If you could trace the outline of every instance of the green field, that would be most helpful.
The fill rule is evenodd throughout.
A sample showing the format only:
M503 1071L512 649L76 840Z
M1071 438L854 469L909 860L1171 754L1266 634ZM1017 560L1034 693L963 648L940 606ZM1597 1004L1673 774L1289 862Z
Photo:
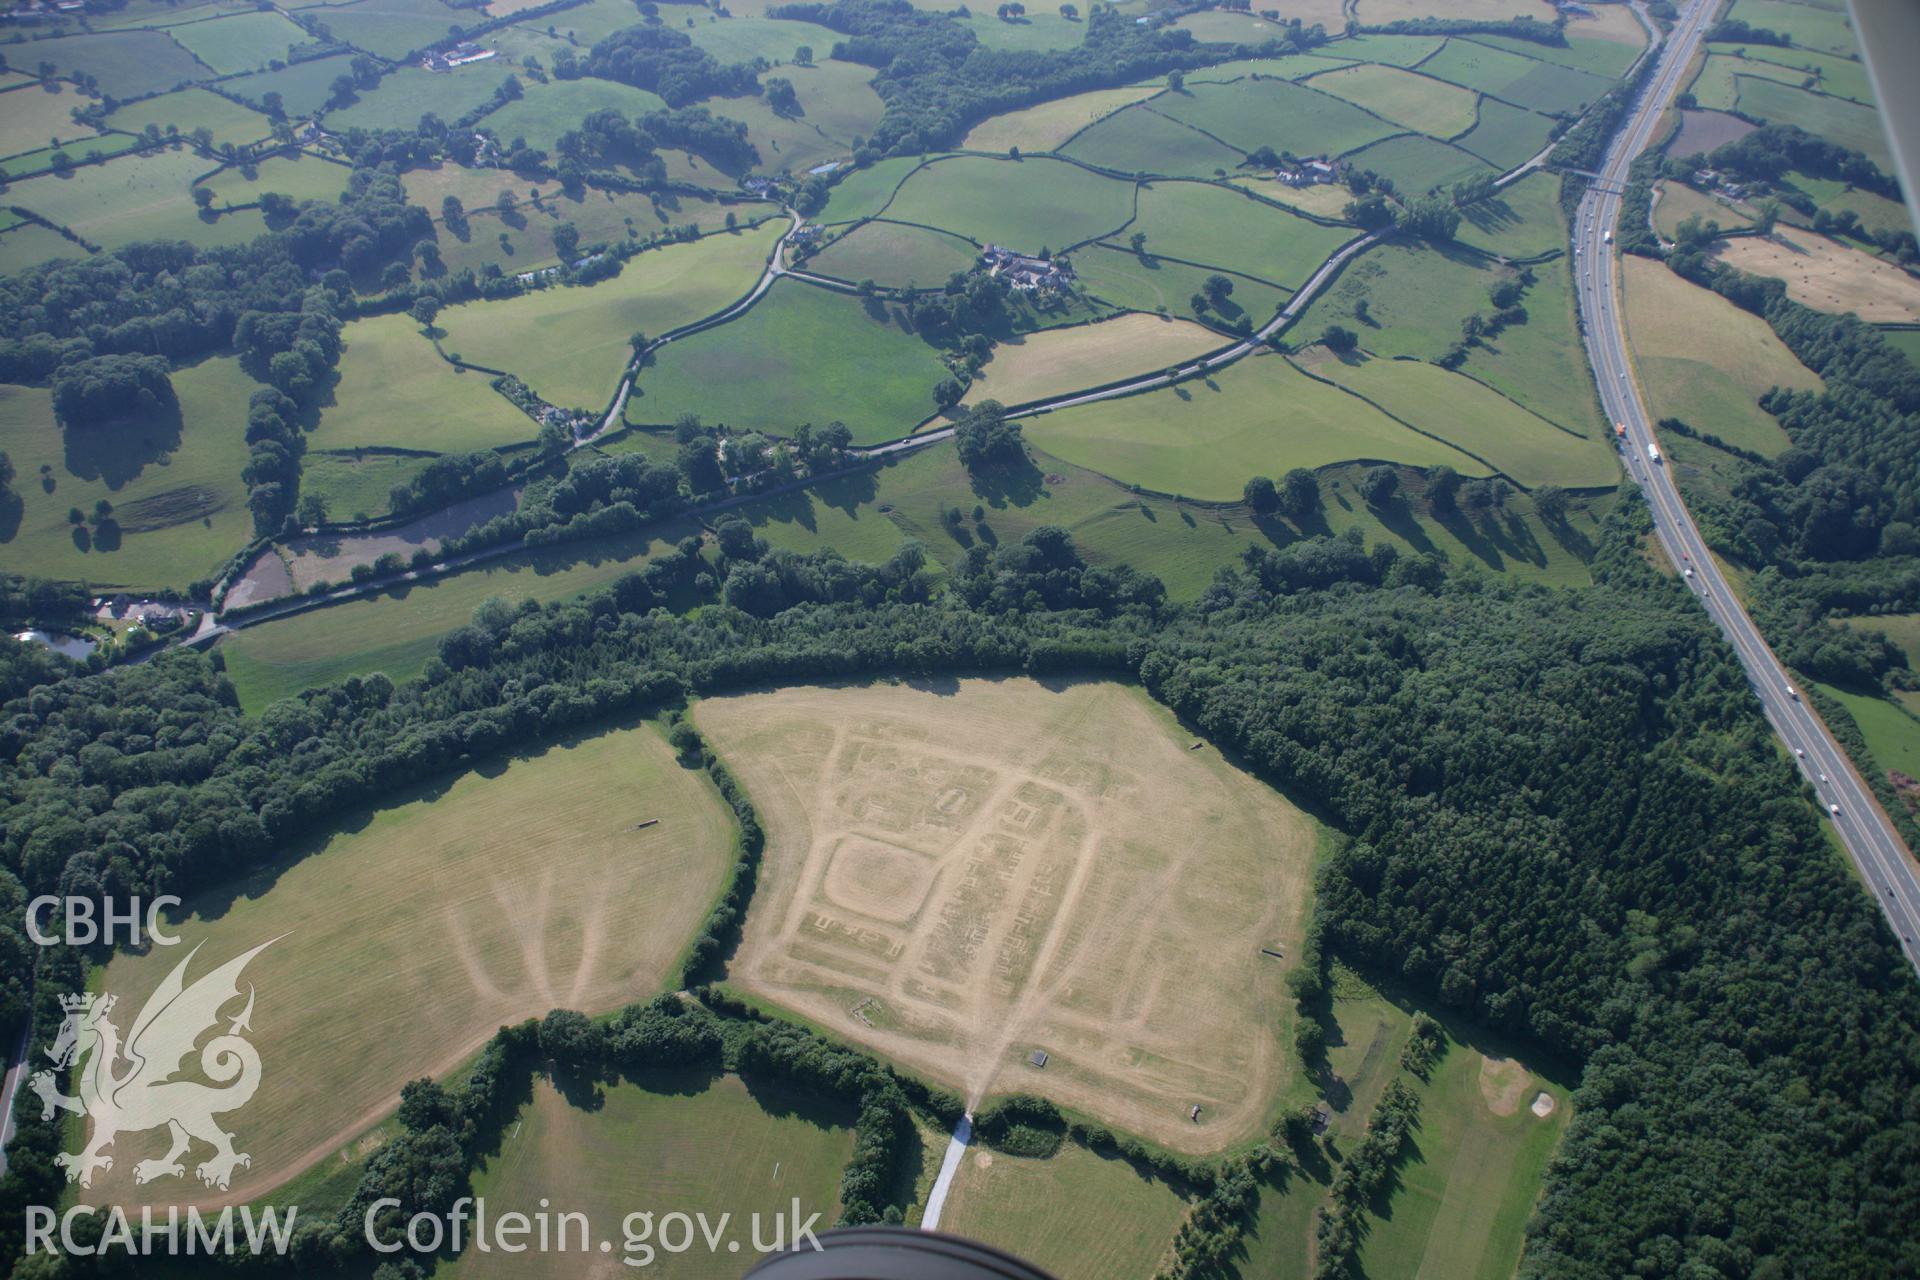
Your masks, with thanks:
M1313 223L1229 188L1202 183L1158 182L1139 188L1136 219L1113 244L1136 233L1146 234L1145 251L1150 257L1165 257L1237 272L1292 289L1301 286L1336 249L1354 236L1352 230Z
M310 435L311 448L333 450L388 446L460 452L524 443L533 440L538 428L525 414L489 386L489 375L471 370L462 372L440 359L411 316L396 313L349 322L342 335L345 347L335 384L321 401L320 424Z
M221 203L227 205L252 204L266 192L278 192L299 201L316 200L332 204L345 189L352 171L347 166L309 154L274 155L255 166L225 169L200 184L213 190Z
M1547 145L1554 122L1545 116L1503 103L1491 98L1481 98L1477 125L1455 141L1455 145L1492 164L1499 170L1508 171L1530 159Z
M1698 72L1688 88L1701 109L1730 111L1736 108L1743 80L1768 79L1797 85L1806 79L1806 75L1770 61L1738 58L1727 54L1715 53L1704 59Z
M1734 445L1770 455L1787 447L1790 441L1775 419L1758 407L1757 398L1774 385L1819 390L1821 380L1797 361L1764 320L1677 276L1658 263L1636 258L1625 261L1626 322L1638 373L1647 390L1655 417L1678 417L1699 432L1715 434Z
M987 1242L1044 1267L1061 1280L1105 1280L1153 1275L1187 1211L1187 1198L1163 1181L1149 1181L1124 1160L1100 1156L1070 1141L1053 1157L1038 1161L977 1148L967 1156L952 1185L939 1229Z
M958 19L960 25L972 30L983 48L994 50L1029 51L1070 48L1082 43L1087 27L1084 18L1070 21L1058 15L1056 8L1035 5L1024 17L1006 21L985 10L970 12Z
M0 234L0 274L12 274L54 259L88 257L83 248L55 232L39 225L27 223Z
M167 27L183 23L203 21L228 14L253 11L256 6L249 0L210 0L206 3L181 3L176 0L128 0L123 7L88 14L89 25L98 30L144 27Z
M545 84L529 84L523 97L487 115L480 123L505 143L523 137L530 146L552 152L561 134L578 127L583 118L600 109L615 109L629 118L663 109L665 104L656 94L609 80L582 78L573 80L552 80ZM509 68L498 68L503 76ZM458 74L441 79L458 79Z
M346 107L328 112L325 119L327 130L399 128L410 130L429 112L448 123L487 103L514 70L497 59L443 73L430 72L417 66L404 67L384 77L375 89L359 92L355 101ZM495 129L504 143L516 135ZM481 119L482 127L495 128L491 116ZM548 87L535 84L530 89L537 91Z
M1877 234L1909 230L1913 226L1905 205L1877 194L1858 190L1834 180L1816 179L1794 172L1788 175L1791 185L1812 197L1822 209L1834 214L1849 210L1855 213L1864 227ZM1788 213L1788 219L1798 218L1797 213Z
M791 61L798 46L812 47L816 59L824 62L841 35L825 27L803 21L749 17L734 17L716 21L703 14L692 28L683 28L695 45L722 63L751 62L757 57L777 66ZM798 65L788 68L796 78L807 73L807 68Z
M243 145L269 138L273 128L266 117L206 89L191 88L147 99L118 109L107 117L109 127L139 134L151 123L164 134L173 131L190 136L199 128L209 129L215 146L230 144Z
M802 424L844 421L858 442L869 443L904 436L934 411L931 389L948 374L935 351L913 332L898 309L783 280L743 316L716 328L675 342L655 356L653 365L640 373L626 409L629 423L669 424L686 412L737 430L790 434Z
M1311 362L1310 371L1354 391L1395 418L1481 459L1526 488L1549 483L1566 488L1607 488L1619 483L1620 469L1612 447L1597 430L1589 439L1572 436L1469 378L1421 361L1373 358L1349 360L1326 358Z
M886 159L847 174L833 186L827 205L813 220L823 225L854 221L879 215L894 197L896 190L906 178L923 164L922 157L906 156Z
M32 64L48 60L65 76L92 75L104 89L117 97L130 98L167 89L186 82L211 78L211 71L162 31L130 30L98 34L67 36L32 43Z
M1295 467L1313 468L1350 459L1394 461L1421 467L1445 463L1463 474L1484 475L1489 470L1458 450L1404 427L1351 395L1311 379L1278 356L1245 359L1212 378L1114 401L1058 411L1025 424L1025 434L1042 449L1126 484L1217 502L1237 501L1247 479L1258 474L1275 476Z
M1050 100L1028 108L994 116L972 128L962 144L968 150L1003 152L1014 146L1027 153L1052 152L1094 122L1160 91L1158 86L1146 85L1090 91L1064 98Z
M1127 249L1093 246L1075 251L1072 259L1083 289L1093 296L1122 309L1163 313L1183 318L1199 318L1190 301L1214 272L1212 267L1189 265L1154 256L1151 238L1145 258ZM1209 308L1208 319L1236 322L1244 315L1256 327L1271 318L1290 297L1290 291L1240 276L1233 279L1233 292L1222 307Z
M1920 778L1920 717L1889 698L1864 695L1823 684L1819 688L1841 703L1856 722L1878 767L1882 770L1895 770L1911 778ZM1866 619L1866 623L1878 623L1880 619Z
M1376 354L1437 360L1459 341L1461 323L1469 314L1491 314L1488 290L1505 269L1483 258L1458 251L1390 244L1360 255L1287 332L1288 341L1298 346L1317 340L1329 325L1340 324L1359 334L1361 345ZM1593 428L1597 414L1592 381L1575 322L1571 281L1564 262L1555 260L1532 267L1537 281L1525 294L1528 323L1509 326L1488 344L1472 348L1463 370L1560 425L1582 431ZM1357 305L1364 298L1372 323L1358 321Z
M1660 184L1658 200L1654 207L1655 226L1662 236L1671 239L1676 235L1679 224L1689 217L1698 216L1704 221L1717 222L1722 229L1744 228L1753 225L1753 218L1715 196L1708 195L1679 182L1666 181Z
M1883 329L1880 334L1891 346L1902 353L1911 361L1920 367L1920 330L1908 329ZM1915 667L1920 667L1920 657L1916 657L1914 663Z
M1763 61L1799 73L1785 83L1799 83L1810 75L1815 81L1814 88L1825 94L1848 99L1865 106L1876 106L1876 101L1863 63L1849 58L1814 52L1804 49L1761 45L1739 46L1717 46L1715 53L1728 53L1736 60L1745 58L1750 69L1755 62ZM1769 74L1766 78L1781 78Z
M1885 172L1894 171L1892 156L1876 110L1846 100L1808 91L1775 81L1742 77L1739 81L1738 108L1743 113L1769 121L1795 125L1835 143L1864 153Z
M801 109L797 116L777 114L763 98L740 98L723 101L721 114L746 124L760 158L754 169L759 172L800 174L831 161L851 159L854 138L867 135L880 118L885 106L870 83L872 69L828 60L811 67L786 67Z
M1473 128L1478 118L1478 96L1467 89L1414 72L1375 64L1363 64L1314 76L1307 86L1347 100L1389 121L1437 138L1451 138Z
M1567 48L1548 46L1511 37L1494 35L1475 35L1467 39L1466 43L1477 43L1573 69L1606 79L1617 79L1630 68L1644 44L1612 39L1572 34L1576 27L1569 30Z
M1471 177L1493 173L1495 167L1457 147L1417 134L1403 134L1374 144L1347 157L1350 164L1362 169L1369 169L1391 179L1402 194L1420 194L1436 188L1444 188Z
M111 249L142 240L178 238L202 248L246 242L265 230L257 212L230 213L211 219L198 211L189 194L192 180L218 164L182 146L152 154L120 158L106 163L80 167L68 177L45 176L13 184L8 199L104 248Z
M1319 54L1344 60L1379 63L1401 67L1411 67L1424 61L1444 44L1442 37L1386 34L1371 34L1354 38L1343 39L1321 48ZM1337 29L1329 26L1329 32L1334 33Z
M447 37L451 26L473 27L480 20L472 11L455 9L434 0L359 0L347 5L328 5L303 12L323 21L337 39L388 60L397 60L414 51ZM459 75L463 69L457 69L449 75Z
M1600 98L1610 86L1609 79L1489 45L1451 39L1439 53L1419 66L1422 73L1489 94L1519 106L1551 114L1575 114Z
M311 36L277 11L257 11L224 17L211 21L178 24L168 28L168 34L204 63L223 75L252 71L276 59L286 62L291 47L312 43Z
M1210 177L1219 172L1235 173L1245 156L1212 137L1155 110L1152 105L1143 104L1113 113L1082 131L1061 149L1062 154L1087 164L1122 173L1175 176ZM1169 99L1164 95L1152 102L1163 103Z
M210 359L173 373L179 416L66 432L55 422L45 389L0 386L0 444L18 473L13 485L22 506L0 517L0 558L12 572L135 588L181 587L209 574L250 540L252 527L241 472L246 463L244 407L256 385L233 359ZM111 528L91 517L96 501L113 504ZM67 517L73 506L88 514L88 525L78 532Z
M279 92L282 96L285 110L290 117L309 116L320 110L330 97L332 81L349 71L350 57L342 55L293 64L279 70L262 72L223 81L223 89L258 106L267 92Z
M75 123L71 114L74 108L89 106L91 101L69 86L54 82L57 92L50 92L34 83L0 93L0 155L12 156L97 137L95 129Z
M521 753L418 788L282 850L253 873L192 897L177 927L185 945L203 947L198 964L225 960L276 938L246 969L261 994L252 1036L270 1070L249 1108L243 1137L254 1163L236 1177L236 1198L263 1191L333 1153L391 1111L405 1081L453 1071L502 1025L564 1005L594 1014L659 991L720 890L733 855L734 824L701 773L681 767L657 729L639 725L546 745L527 741ZM181 959L159 947L143 956L116 955L102 984L135 1007ZM165 1150L165 1132L119 1139L111 1189L133 1197L131 1158ZM176 1194L164 1181L146 1195Z
M399 683L417 677L446 634L468 623L474 610L487 599L559 601L606 586L626 575L644 569L650 556L673 553L675 540L698 531L689 523L674 522L644 533L514 553L430 582L393 588L368 597L259 624L223 638L219 645L243 707L253 713L282 698L353 675L381 671Z
M590 0L587 4L565 10L548 18L532 20L529 25L543 31L551 24L563 35L572 35L580 47L584 48L612 33L635 24L636 12L631 0Z
M928 165L907 179L886 211L888 219L937 227L981 243L998 243L1028 254L1045 247L1060 249L1115 231L1131 217L1134 193L1131 184L1102 177L1060 160L1040 158L1019 161L963 156Z
M1204 131L1246 153L1262 145L1303 156L1344 154L1397 131L1396 127L1341 99L1291 81L1251 78L1226 85L1197 85L1154 101L1155 109Z
M1736 0L1728 15L1756 27L1771 29L1787 35L1797 46L1816 51L1846 56L1857 52L1856 42L1843 10L1791 0Z
M1496 195L1462 210L1462 220L1456 235L1457 241L1496 255L1517 259L1531 258L1565 247L1568 238L1559 203L1561 180L1556 173L1538 171L1500 190Z
M416 455L373 452L335 453L314 450L307 453L302 461L301 496L312 494L324 498L331 519L373 519L390 513L389 492L393 485L409 480L427 466L431 459Z
M804 270L857 283L869 279L886 288L941 286L953 272L964 272L977 263L980 251L969 242L944 232L879 220L862 225L808 260Z
M569 1099L547 1078L536 1079L533 1096L508 1125L498 1152L487 1157L474 1177L474 1194L485 1199L490 1213L523 1212L537 1220L542 1204L586 1215L596 1235L583 1246L575 1229L571 1255L557 1248L512 1255L469 1248L448 1271L455 1280L484 1280L488 1277L578 1277L610 1263L585 1261L577 1251L610 1239L616 1257L647 1274L686 1280L734 1280L754 1261L752 1224L757 1215L764 1243L772 1244L775 1219L787 1217L796 1198L802 1219L817 1212L823 1224L835 1220L840 1173L853 1153L852 1112L782 1085L695 1072L646 1072L594 1091L590 1105ZM662 1235L628 1242L626 1218L634 1212L704 1214L710 1224L732 1214L726 1234L741 1252L709 1251L703 1242L678 1255L657 1248Z
M446 334L442 346L474 363L513 372L551 403L598 410L607 406L632 355L628 339L636 331L655 336L718 312L748 293L759 277L777 234L769 226L646 251L628 261L619 276L586 288L554 286L502 301L469 303L446 309L435 322ZM734 321L714 332L731 333L742 321Z
M716 202L658 193L618 193L595 187L584 187L577 199L556 187L542 192L540 203L522 202L510 219L485 206L471 214L463 236L441 222L437 239L447 271L482 270L492 263L513 274L558 264L559 258L553 234L561 223L572 223L583 247L642 239L691 224L708 233L723 230L729 211L743 228L776 216L773 206L763 204L721 205Z

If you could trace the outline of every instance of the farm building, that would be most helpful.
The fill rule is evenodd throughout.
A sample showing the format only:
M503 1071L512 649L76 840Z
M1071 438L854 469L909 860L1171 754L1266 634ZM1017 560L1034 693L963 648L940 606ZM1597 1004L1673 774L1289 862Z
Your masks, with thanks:
M497 50L484 48L471 42L462 42L442 52L428 54L421 60L421 66L428 71L448 71L455 68L491 59L497 56Z
M1066 261L1023 255L995 244L988 244L981 256L981 262L989 274L997 278L1004 277L1016 289L1028 290L1045 287L1062 288L1069 287L1075 278L1074 268Z

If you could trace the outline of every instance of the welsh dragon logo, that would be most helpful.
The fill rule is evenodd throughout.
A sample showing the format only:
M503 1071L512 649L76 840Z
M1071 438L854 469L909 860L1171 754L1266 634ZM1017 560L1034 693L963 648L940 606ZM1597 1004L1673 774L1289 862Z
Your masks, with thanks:
M251 1165L251 1156L233 1149L234 1136L217 1125L214 1116L240 1108L254 1096L262 1076L259 1054L241 1033L249 1031L255 992L248 984L245 1008L199 1050L199 1071L221 1088L192 1080L174 1079L202 1035L220 1021L220 1010L240 995L238 978L245 965L273 940L247 952L187 986L184 975L198 945L171 972L142 1008L123 1047L118 1030L108 1018L116 1002L112 995L83 994L61 997L66 1017L48 1054L57 1069L74 1068L79 1096L60 1093L52 1069L39 1070L29 1081L44 1105L43 1118L51 1118L57 1108L85 1116L91 1125L88 1141L79 1154L59 1153L55 1158L70 1180L89 1187L95 1170L110 1170L114 1160L104 1152L120 1134L167 1126L172 1144L163 1158L142 1160L133 1169L138 1184L185 1173L181 1160L196 1139L215 1148L211 1158L197 1165L196 1174L208 1187L227 1190L234 1168Z

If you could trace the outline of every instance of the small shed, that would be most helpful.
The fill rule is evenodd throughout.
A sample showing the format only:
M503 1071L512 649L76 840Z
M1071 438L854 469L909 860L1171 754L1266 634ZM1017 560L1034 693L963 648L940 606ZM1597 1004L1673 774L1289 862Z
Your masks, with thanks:
M1049 1060L1049 1056L1044 1050L1036 1049L1030 1053L1028 1060L1031 1065L1037 1068L1044 1068Z

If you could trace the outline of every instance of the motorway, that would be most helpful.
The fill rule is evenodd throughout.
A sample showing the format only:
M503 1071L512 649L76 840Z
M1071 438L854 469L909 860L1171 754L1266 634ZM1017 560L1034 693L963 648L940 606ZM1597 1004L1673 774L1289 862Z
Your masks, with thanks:
M1580 206L1574 231L1576 286L1589 354L1608 419L1626 427L1622 459L1648 500L1656 532L1684 579L1735 649L1768 718L1814 788L1841 841L1886 916L1909 962L1920 970L1920 878L1912 858L1848 758L1804 699L1730 588L1682 500L1668 464L1649 452L1658 442L1629 362L1621 311L1618 260L1609 233L1619 219L1628 167L1653 139L1666 106L1677 91L1719 0L1692 0L1668 38L1659 63Z

